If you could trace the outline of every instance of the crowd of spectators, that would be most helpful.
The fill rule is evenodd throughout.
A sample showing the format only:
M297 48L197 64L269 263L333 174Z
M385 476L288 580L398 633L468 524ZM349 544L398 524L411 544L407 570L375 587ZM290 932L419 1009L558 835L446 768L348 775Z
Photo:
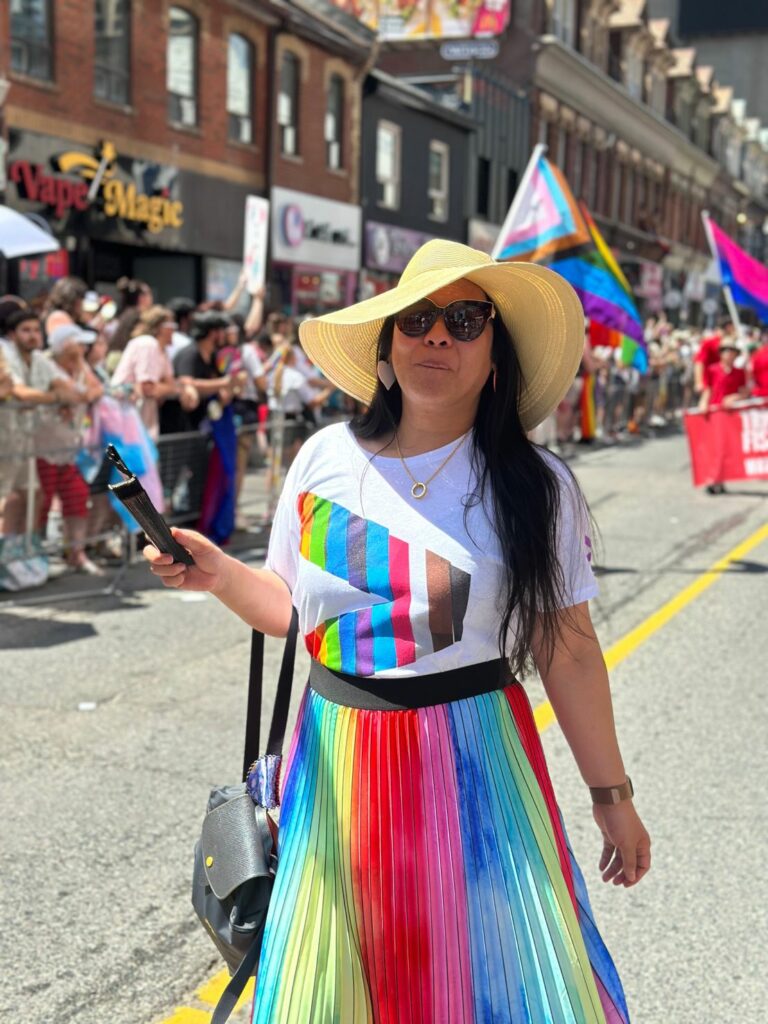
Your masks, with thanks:
M544 428L542 439L557 446L566 455L573 455L577 443L616 444L639 436L649 438L681 423L684 411L695 406L705 410L716 405L729 405L739 399L768 396L768 330L742 326L739 335L730 320L711 329L673 327L663 314L648 319L645 326L646 366L639 360L632 361L620 347L592 346L587 339L578 378L550 423ZM585 426L584 390L588 385L592 390L594 422Z
M278 434L284 469L329 404L336 410L345 402L319 375L298 346L294 320L278 311L265 314L263 290L250 296L247 314L236 313L246 283L243 275L227 301L198 304L184 297L160 305L148 284L133 280L119 281L117 299L89 291L83 281L70 277L57 281L39 313L15 296L0 298L0 537L19 536L30 524L45 538L51 509L57 510L67 562L73 569L99 574L101 560L117 553L108 526L116 521L106 499L107 470L90 477L81 471L89 427L104 398L130 405L156 448L167 516L192 523L200 511L219 420L231 425L234 440L235 490L238 502L248 465L262 464L270 487L275 466L273 447ZM244 528L248 521L237 511L233 527Z
M43 308L33 309L15 295L0 298L0 541L34 531L45 538L52 510L56 509L66 560L73 569L97 574L102 559L116 555L116 516L107 499L108 466L83 467L89 428L106 400L128 406L155 447L166 516L212 531L203 514L212 461L229 462L234 478L233 529L249 525L238 509L247 466L264 465L266 491L279 486L279 469L287 466L323 414L348 414L356 410L316 372L297 343L297 324L279 310L265 314L263 290L248 298L246 315L235 312L243 297L246 279L243 275L226 302L196 304L186 297L159 304L146 282L122 279L115 298L89 291L83 281L69 276L54 283ZM613 444L679 424L684 410L697 405L703 409L752 396L768 398L768 332L750 328L737 334L730 322L710 331L674 328L663 315L648 320L645 330L647 360L633 363L621 349L593 344L587 334L580 374L556 413L535 432L534 438L570 456L579 442ZM231 456L220 447L224 423L232 434ZM219 521L213 536L222 541L232 530Z

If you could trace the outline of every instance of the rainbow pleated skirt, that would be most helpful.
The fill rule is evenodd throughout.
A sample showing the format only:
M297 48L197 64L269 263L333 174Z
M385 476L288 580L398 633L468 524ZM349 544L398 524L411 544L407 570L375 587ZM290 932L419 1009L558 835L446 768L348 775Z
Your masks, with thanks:
M619 977L594 923L583 879L567 841L526 693L515 683L491 693L415 710L371 711L336 704L308 687L285 767L279 838L279 866L266 927L253 1010L253 1024L627 1024L629 1019Z

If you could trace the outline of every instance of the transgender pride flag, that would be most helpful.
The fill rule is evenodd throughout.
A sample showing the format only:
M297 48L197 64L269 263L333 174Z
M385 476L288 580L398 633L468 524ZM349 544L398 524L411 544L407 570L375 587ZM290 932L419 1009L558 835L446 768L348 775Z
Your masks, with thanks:
M751 256L718 227L705 212L703 220L712 252L719 266L723 289L729 289L735 304L752 308L763 322L768 322L768 267Z
M561 253L591 242L590 233L577 204L560 170L544 157L546 146L540 145L535 149L498 237L492 254L493 258L502 261L544 262Z

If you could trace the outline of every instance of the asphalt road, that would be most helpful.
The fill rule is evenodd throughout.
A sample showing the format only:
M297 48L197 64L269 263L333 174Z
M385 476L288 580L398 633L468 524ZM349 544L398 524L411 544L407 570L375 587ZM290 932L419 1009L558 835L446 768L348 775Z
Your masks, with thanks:
M194 1001L195 990L221 967L189 904L191 854L210 784L236 778L241 754L249 631L212 598L194 599L160 589L140 566L128 573L123 595L21 608L0 603L0 837L0 1020L39 1024L155 1024ZM622 661L613 673L616 713L626 762L635 781L637 802L654 840L654 869L640 886L629 892L602 885L596 868L600 845L583 786L556 725L545 732L545 744L566 823L592 893L594 912L624 980L634 1024L764 1024L767 932L762 883L767 810L764 793L768 542L762 542ZM736 485L716 499L692 490L684 442L678 437L582 455L573 463L601 528L601 594L592 609L605 648L624 636L768 520L768 484ZM175 1020L208 1021L204 1012ZM534 703L542 697L534 681L530 687Z

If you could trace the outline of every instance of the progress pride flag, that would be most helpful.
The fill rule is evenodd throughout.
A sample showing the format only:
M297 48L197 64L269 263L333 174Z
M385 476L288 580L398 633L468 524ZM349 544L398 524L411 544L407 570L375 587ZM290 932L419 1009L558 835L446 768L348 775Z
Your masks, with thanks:
M768 399L725 409L717 409L708 413L692 412L685 413L685 425L691 456L693 482L696 487L733 480L768 480Z

